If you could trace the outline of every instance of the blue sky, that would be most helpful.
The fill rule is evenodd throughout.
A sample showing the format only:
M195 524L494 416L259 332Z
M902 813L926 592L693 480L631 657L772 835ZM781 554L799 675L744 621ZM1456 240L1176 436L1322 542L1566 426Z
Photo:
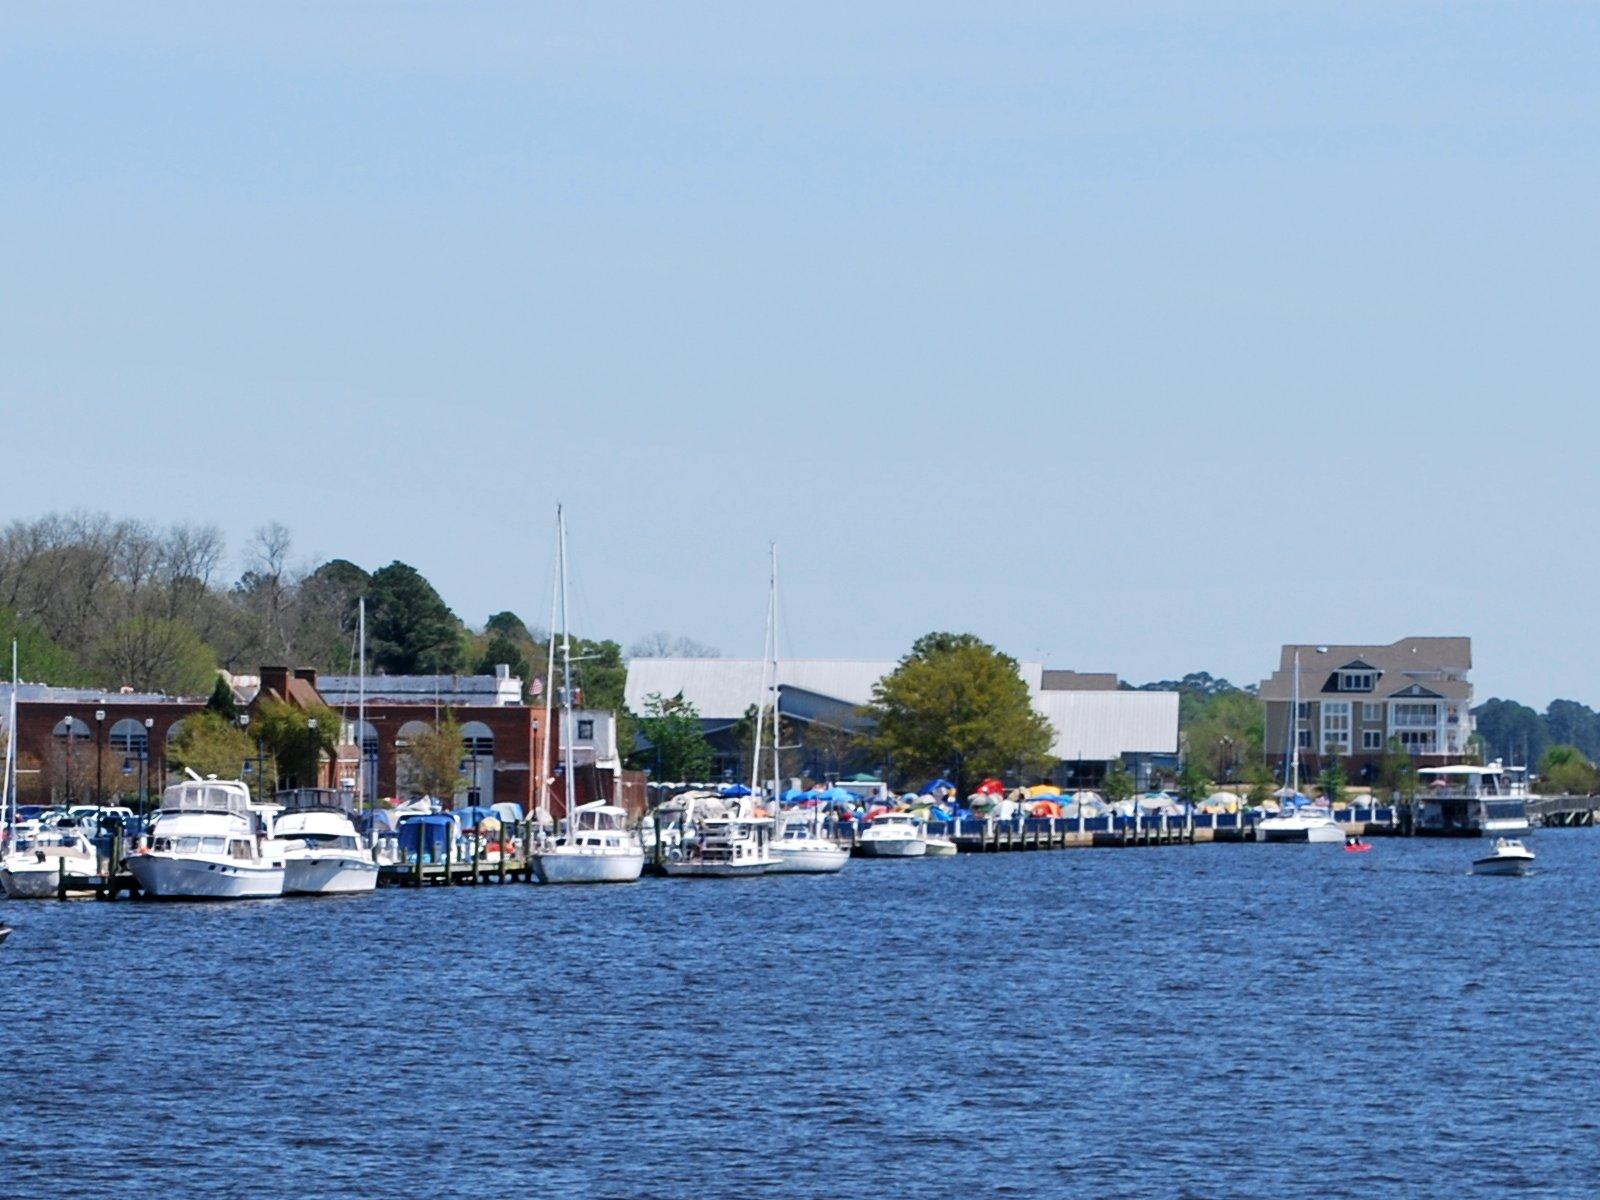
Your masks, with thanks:
M1600 656L1585 595L1594 588L1595 280L1600 277L1600 9L1580 4L1218 4L390 5L10 3L0 15L1 347L7 518L72 507L221 524L236 544L269 519L291 526L301 555L414 563L471 622L507 606L538 622L547 610L553 504L568 503L582 623L623 640L663 628L739 653L760 653L767 539L780 543L788 653L893 657L929 628L973 629L1018 655L1145 680L1202 668L1250 682L1271 669L1279 643L1471 634L1480 695L1600 700Z

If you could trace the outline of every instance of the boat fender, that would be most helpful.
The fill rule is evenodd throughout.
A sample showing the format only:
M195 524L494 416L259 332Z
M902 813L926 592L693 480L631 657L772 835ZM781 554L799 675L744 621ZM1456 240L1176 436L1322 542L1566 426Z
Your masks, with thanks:
M666 852L668 860L674 862L682 862L684 857L682 849L678 847L673 847Z

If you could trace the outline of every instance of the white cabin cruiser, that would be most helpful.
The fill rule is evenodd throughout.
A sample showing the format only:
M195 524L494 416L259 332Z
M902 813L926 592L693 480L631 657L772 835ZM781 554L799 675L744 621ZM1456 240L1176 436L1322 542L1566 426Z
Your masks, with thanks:
M767 871L772 874L819 873L833 873L841 871L850 858L850 849L824 835L809 817L783 822L778 838L771 847L773 861Z
M905 858L922 857L928 853L925 824L911 813L883 813L873 819L867 828L859 834L857 844L869 856Z
M0 860L0 884L6 896L14 899L55 897L64 875L67 887L83 889L93 886L99 876L98 852L82 830L74 823L59 825L47 824L18 829L15 841Z
M283 893L313 895L371 892L377 887L378 867L373 853L363 842L351 819L345 793L322 788L310 788L278 794L282 807L272 823L272 835L281 848L285 865Z
M1492 853L1474 860L1471 873L1479 875L1508 875L1519 876L1527 874L1535 859L1535 855L1520 840L1502 837L1496 839Z
M1342 827L1334 821L1329 810L1312 806L1261 819L1255 826L1255 838L1256 842L1315 844L1345 844L1346 834Z
M624 883L639 880L645 859L643 845L638 835L627 828L628 815L625 809L602 802L593 802L575 807L566 837L532 856L532 866L541 883L552 884L575 883Z
M249 793L243 782L208 779L183 782L166 789L150 830L148 847L128 858L128 866L145 894L162 898L229 899L276 897L283 893L286 863L281 846L268 842L252 815Z
M955 855L958 851L956 843L950 838L925 831L926 857L947 857Z
M766 874L775 860L771 847L772 820L764 818L725 817L703 819L697 826L697 838L671 850L662 865L667 876L680 877L736 878Z

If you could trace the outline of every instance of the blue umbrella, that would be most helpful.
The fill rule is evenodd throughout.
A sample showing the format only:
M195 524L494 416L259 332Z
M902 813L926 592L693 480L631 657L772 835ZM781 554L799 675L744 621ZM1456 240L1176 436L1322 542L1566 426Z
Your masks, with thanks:
M927 782L920 790L921 795L930 795L940 789L955 791L955 784L943 777Z
M734 784L722 787L719 791L719 795L723 797L740 797L752 795L751 789L741 784Z

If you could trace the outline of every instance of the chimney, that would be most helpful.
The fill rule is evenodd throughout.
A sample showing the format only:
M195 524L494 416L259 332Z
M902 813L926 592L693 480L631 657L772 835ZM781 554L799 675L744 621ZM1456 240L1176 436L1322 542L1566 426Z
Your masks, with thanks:
M495 666L495 679L502 681L509 679L509 674L510 668L509 664L502 663Z
M312 688L316 688L317 674L317 670L312 667L303 667L294 669L294 675L295 679L308 683Z
M289 689L288 685L290 676L289 668L281 666L263 666L260 670L260 694L275 693L280 697L286 697Z

